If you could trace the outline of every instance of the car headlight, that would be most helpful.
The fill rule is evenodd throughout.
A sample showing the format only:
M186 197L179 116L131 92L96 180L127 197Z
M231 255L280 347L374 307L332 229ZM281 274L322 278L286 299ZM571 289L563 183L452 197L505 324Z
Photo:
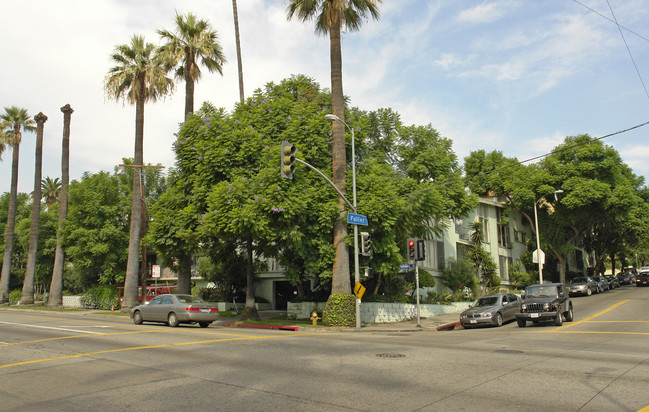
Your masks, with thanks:
M526 304L522 304L521 307L521 311L525 311L527 308Z
M482 317L486 318L490 318L492 317L492 313L488 312L489 313L482 313Z
M551 307L551 305L547 302L543 304L543 310L545 311L549 311Z
M466 319L467 317L467 315L463 314L461 316L460 314L460 319Z

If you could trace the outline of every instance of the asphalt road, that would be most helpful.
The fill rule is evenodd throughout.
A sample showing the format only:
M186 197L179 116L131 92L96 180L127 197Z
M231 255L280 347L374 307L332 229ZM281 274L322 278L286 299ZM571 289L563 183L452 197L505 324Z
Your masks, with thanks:
M442 332L398 332L378 328L371 331L318 333L230 328L214 324L204 330L196 326L169 327L155 324L135 325L126 317L35 311L0 308L0 411L71 411L136 409L142 411L199 410L248 411L457 411L521 410L526 411L636 411L649 406L649 288L626 286L607 293L574 299L575 321L559 327L548 324L519 328L514 321L502 327Z

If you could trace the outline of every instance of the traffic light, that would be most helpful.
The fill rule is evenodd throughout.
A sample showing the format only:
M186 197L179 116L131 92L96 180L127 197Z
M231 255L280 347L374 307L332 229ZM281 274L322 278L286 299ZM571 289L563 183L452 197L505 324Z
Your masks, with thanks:
M407 242L407 258L411 260L416 260L416 239L408 239Z
M366 279L373 278L374 276L374 270L372 268L368 267L366 267L365 270L365 277Z
M415 260L421 261L425 260L425 244L424 240L417 240L416 251L416 258Z
M295 155L296 150L295 146L284 140L281 144L281 176L288 179L292 179L295 168Z
M370 236L368 232L362 232L360 233L361 237L361 254L364 256L370 256L371 252L371 247Z

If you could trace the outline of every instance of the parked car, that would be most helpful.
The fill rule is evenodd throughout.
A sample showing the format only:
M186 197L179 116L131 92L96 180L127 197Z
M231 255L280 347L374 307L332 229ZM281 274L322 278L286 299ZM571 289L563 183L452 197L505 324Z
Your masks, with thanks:
M633 271L627 269L627 270L620 271L617 275L618 280L621 285L634 284L636 280L636 273Z
M611 275L607 275L603 276L609 281L609 284L611 288L612 289L620 287L621 285L619 281L615 276Z
M599 288L599 292L603 292L608 290L610 289L610 285L607 279L603 276L594 276L593 279L594 280L598 283Z
M548 284L539 284L526 286L525 295L521 304L520 312L516 314L517 323L519 327L525 327L527 321L531 321L535 323L548 320L553 321L556 326L561 326L564 319L568 322L573 321L573 306L567 290L563 283L552 283Z
M570 296L579 295L583 295L590 296L594 293L598 293L599 289L598 283L594 281L591 277L584 276L580 277L573 278L570 282L568 286Z
M643 266L639 272L636 277L636 286L649 286L649 267Z
M219 316L217 305L203 301L201 298L192 295L176 294L163 294L154 298L146 304L139 305L131 309L131 317L136 325L145 322L157 322L166 323L170 326L175 327L182 323L186 323L193 324L197 323L203 328L208 327L213 321L218 320Z
M470 308L464 311L460 315L460 322L463 327L467 329L476 326L484 325L501 326L508 321L514 320L516 315L520 309L521 299L516 295L509 293L496 294L480 297L472 304Z

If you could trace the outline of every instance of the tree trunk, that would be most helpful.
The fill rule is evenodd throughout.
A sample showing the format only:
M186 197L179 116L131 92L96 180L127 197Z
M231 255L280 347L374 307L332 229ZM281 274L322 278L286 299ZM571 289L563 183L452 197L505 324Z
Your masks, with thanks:
M142 218L141 199L142 194L141 187L141 179L143 159L144 105L145 101L144 86L144 76L137 79L139 91L136 103L136 120L135 139L134 162L135 168L133 176L133 185L128 256L124 288L124 296L122 304L122 312L129 312L131 308L138 304L138 285L139 263Z
M345 204L343 199L339 197L338 201L339 217L334 226L334 239L335 255L332 278L332 294L342 293L347 294L351 293L350 273L348 248L345 243L347 233ZM335 23L330 29L330 52L332 95L332 113L344 121L345 117L344 110L344 100L342 82L342 60L340 30L341 31L340 23ZM332 125L332 158L333 182L341 192L345 194L346 153L345 140L345 126L343 122L335 121Z
M35 161L34 188L32 196L33 200L31 216L30 234L26 267L22 291L21 304L27 305L34 303L34 287L36 263L38 248L39 223L41 207L41 192L43 135L44 124L48 118L40 111L34 118L37 124L37 138L35 152Z
M11 270L11 261L13 249L14 234L16 213L17 192L20 136L20 129L16 127L14 138L15 139L12 145L13 156L12 161L12 168L11 187L8 211L8 215L5 236L5 247L2 268L0 275L0 305L9 302L9 290Z
M191 294L191 268L192 260L191 255L187 255L180 258L180 266L177 281L177 292L181 294Z
M254 280L255 282L253 260L253 245L251 239L247 239L246 242L246 299L245 307L240 317L243 320L260 320L258 312L255 305L255 287Z
M235 38L237 58L238 68L239 87L240 95L240 101L243 105L244 101L244 85L243 80L242 61L240 43L239 27L238 23L237 0L232 0L233 6L233 10L235 33Z
M62 142L62 162L61 160L62 176L61 187L59 199L59 210L57 238L54 264L47 307L62 307L63 273L65 257L65 252L62 246L61 230L63 222L67 218L68 200L69 168L69 153L70 121L73 110L68 103L60 109L64 115L64 122Z
M187 56L185 68L186 91L185 100L185 113L184 120L186 121L188 115L194 112L194 81L191 76L190 69L193 62L193 57L189 52Z

